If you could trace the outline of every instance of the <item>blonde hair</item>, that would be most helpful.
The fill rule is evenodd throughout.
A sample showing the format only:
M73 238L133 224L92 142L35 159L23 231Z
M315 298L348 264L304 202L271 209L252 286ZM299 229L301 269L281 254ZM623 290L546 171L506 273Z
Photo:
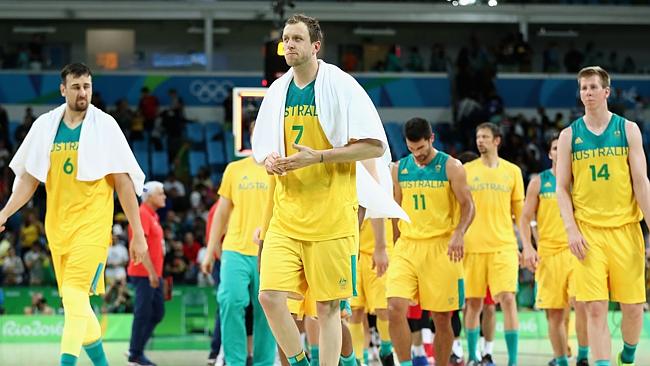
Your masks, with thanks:
M577 80L580 87L580 79L589 77L594 76L598 76L601 80L601 84L603 88L610 87L610 77L608 73L604 69L599 66L588 66L580 70L578 74Z

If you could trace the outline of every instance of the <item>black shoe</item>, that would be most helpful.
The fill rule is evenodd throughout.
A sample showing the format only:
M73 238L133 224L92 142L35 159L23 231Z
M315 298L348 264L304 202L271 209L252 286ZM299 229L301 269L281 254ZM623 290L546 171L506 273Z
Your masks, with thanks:
M481 365L484 366L495 366L497 365L493 362L492 357L490 354L485 354L487 355L484 355L481 361Z
M589 364L588 359L582 359L578 361L577 360L576 366L589 366Z
M393 354L392 352L382 357L380 357L380 361L382 366L394 366L394 359Z
M207 366L215 366L217 361L218 356L218 352L213 352L211 351L208 357L207 362Z
M465 366L463 358L460 357L453 353L450 355L449 364L449 365L460 366Z
M557 363L555 358L552 358L548 363L547 365L550 366L556 366Z
M130 356L128 359L128 366L156 366L156 364L151 361L143 355L135 357Z
M253 364L253 358L250 354L249 356L247 356L246 362L246 366L252 366Z

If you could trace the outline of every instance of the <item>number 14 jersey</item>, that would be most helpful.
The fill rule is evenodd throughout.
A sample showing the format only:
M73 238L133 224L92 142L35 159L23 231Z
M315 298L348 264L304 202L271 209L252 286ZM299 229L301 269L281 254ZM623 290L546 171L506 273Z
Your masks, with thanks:
M596 135L588 129L582 117L571 123L572 139L572 169L573 179L572 196L575 219L597 227L617 227L641 221L642 215L634 196L628 160L629 147L627 142L625 126L626 119L613 113L607 127L600 135Z

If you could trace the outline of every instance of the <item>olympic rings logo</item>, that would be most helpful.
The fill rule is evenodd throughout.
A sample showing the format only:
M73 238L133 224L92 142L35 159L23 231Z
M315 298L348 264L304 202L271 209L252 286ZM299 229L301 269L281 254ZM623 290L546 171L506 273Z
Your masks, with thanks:
M203 103L214 102L222 102L228 95L230 89L234 87L234 84L230 81L219 82L215 80L193 80L189 86L190 93Z

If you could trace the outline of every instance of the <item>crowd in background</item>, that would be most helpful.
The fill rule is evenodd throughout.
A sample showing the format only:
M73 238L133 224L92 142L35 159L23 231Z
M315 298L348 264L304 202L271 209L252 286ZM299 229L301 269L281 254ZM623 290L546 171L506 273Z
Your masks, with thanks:
M611 73L619 73L630 74L647 72L642 65L638 65L633 56L620 54L615 50L607 50L597 49L592 41L584 43L549 41L540 49L534 49L521 33L508 32L496 44L487 44L481 41L477 35L471 34L468 42L460 47L455 57L447 51L449 45L438 43L426 46L392 44L388 47L372 39L366 40L365 45L379 46L368 48L369 52L364 52L361 44L346 44L339 52L338 58L343 69L347 71L404 72L440 72L451 73L455 69L471 68L475 70L489 68L491 72L504 72L525 73L534 72L575 74L584 65L601 65ZM27 42L17 42L0 45L0 69L32 70L33 71L59 69L63 66L50 59L46 37L42 34L35 34ZM367 57L380 60L370 63L362 58Z
M165 251L164 272L178 284L212 285L212 278L200 275L199 264L205 249L205 233L207 213L217 198L218 181L213 180L207 166L195 176L189 176L187 155L190 144L184 135L186 120L182 100L173 89L169 91L164 105L146 88L142 88L139 104L133 108L122 99L112 108L105 105L98 92L93 95L93 104L113 115L131 142L147 138L154 149L168 149L172 173L162 179L167 197L166 205L159 213L164 230ZM455 82L454 122L443 132L433 126L448 152L456 154L466 150L475 150L474 128L478 123L490 121L500 125L504 136L500 149L500 156L517 164L522 170L526 182L531 175L549 167L546 144L549 138L582 114L580 108L550 115L541 106L534 117L510 114L495 90L487 63L476 66L474 48L460 64ZM32 202L7 222L6 230L0 234L0 282L2 286L38 285L55 286L55 278L48 250L44 227L45 191L41 186L37 191ZM107 288L104 310L111 312L127 312L133 306L128 288L125 268L128 262L126 218L123 213L116 212L113 230L113 243L109 251L106 269ZM16 149L25 137L35 118L31 108L27 108L21 124L10 137L6 111L0 107L0 205L4 205L10 194L13 175L8 164ZM650 121L646 116L650 111L648 101L639 96L632 107L623 101L620 90L614 89L610 98L610 109L640 123L646 144L650 142L649 129L642 121ZM521 283L532 290L534 276L522 270ZM482 85L485 87L470 89L467 85ZM522 305L532 305L532 297L529 302L521 301Z

